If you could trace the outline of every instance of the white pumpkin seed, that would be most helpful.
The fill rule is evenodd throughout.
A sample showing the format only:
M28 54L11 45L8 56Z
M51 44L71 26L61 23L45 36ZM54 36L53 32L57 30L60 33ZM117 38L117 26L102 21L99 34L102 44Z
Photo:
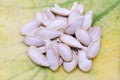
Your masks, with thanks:
M74 70L76 68L77 64L77 56L75 52L73 50L73 55L72 53L73 57L73 58L71 62L65 62L64 61L63 66L66 72L70 72Z
M82 43L87 46L92 42L91 38L87 31L81 28L80 28L76 30L75 33L77 39Z
M47 45L47 49L46 56L50 64L49 68L54 71L56 71L59 67L59 58L57 57L55 52L53 48L49 45L48 47Z
M100 40L96 40L98 41L93 42L88 46L87 57L90 58L95 58L97 55L99 51L100 47Z
M70 14L70 10L66 9L67 8L62 8L57 5L57 6L51 9L55 14L63 16L68 16Z
M69 35L64 35L66 34L60 36L60 40L64 43L72 47L79 48L84 48L84 46L82 46L78 40L73 37Z
M80 19L75 20L73 23L69 24L65 31L66 34L74 34L76 29L81 27L81 26L83 22L84 17L82 16L80 17L78 18Z
M91 26L92 22L93 11L90 11L86 13L84 17L84 22L83 20L82 28L87 29Z
M20 34L24 35L28 35L29 34L40 25L39 21L35 20L31 21L27 23L21 28L20 33Z
M101 35L102 35L102 31L100 27L94 27L89 33L92 39L92 41L96 41L96 40L100 39Z
M92 60L88 59L85 51L82 50L78 52L78 65L81 70L85 72L91 71L90 70L92 66Z
M35 36L36 35L44 39L53 39L60 36L60 33L57 31L46 28L41 28L43 29L39 29L35 32Z
M33 35L29 36L26 36L23 41L24 41L25 44L31 46L44 46L45 44L45 42L41 39L36 36L31 36Z
M46 8L45 10L47 15L50 20L55 20L56 18L54 14L52 13L50 8Z
M66 44L59 43L58 46L59 53L61 57L64 61L71 61L72 59L72 52L69 46L65 45Z
M55 20L46 27L48 28L57 30L60 29L65 28L67 24L67 21L66 20L58 19L56 20Z
M49 66L49 63L45 56L38 51L36 47L32 46L30 46L28 50L28 55L32 61L39 65L44 66Z

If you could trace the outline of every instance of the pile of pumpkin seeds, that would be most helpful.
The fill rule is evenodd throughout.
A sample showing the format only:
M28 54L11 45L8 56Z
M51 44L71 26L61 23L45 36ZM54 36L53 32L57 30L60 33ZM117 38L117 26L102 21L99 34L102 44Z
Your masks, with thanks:
M71 8L72 9L68 9L60 7L58 4L54 4L54 7L50 8L46 8L45 10L36 13L35 19L25 24L20 31L20 34L24 35L24 37L23 42L27 45L29 46L28 51L28 55L31 60L35 63L41 66L48 67L53 71L56 71L59 67L63 65L63 67L66 72L70 72L74 70L77 66L84 72L87 72L91 70L92 66L92 61L98 54L100 47L100 39L102 32L100 27L98 26L91 27L93 19L93 11L91 10L84 14L84 8L83 4L79 4L76 2L74 2Z

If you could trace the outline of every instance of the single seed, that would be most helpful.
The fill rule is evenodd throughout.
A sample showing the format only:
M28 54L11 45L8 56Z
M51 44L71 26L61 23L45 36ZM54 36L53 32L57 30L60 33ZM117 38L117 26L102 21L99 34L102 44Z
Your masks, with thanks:
M82 26L82 28L87 29L91 26L92 22L93 11L90 10L90 11L85 14L84 19Z
M66 20L58 19L56 20L55 20L46 27L48 28L57 30L60 29L65 28L67 24L67 21Z
M79 30L78 28L75 32L76 38L82 43L87 46L92 42L91 38L87 31L81 28Z
M50 64L49 68L54 71L56 71L59 67L59 58L57 57L55 52L53 48L49 45L48 47L47 45L47 49L46 56Z
M41 28L43 29L39 29L35 32L35 36L36 35L44 39L53 39L60 36L60 33L57 31L46 28Z
M49 63L45 56L39 52L35 46L30 46L28 49L28 55L32 61L39 65L44 66L49 66Z
M41 39L36 36L31 36L33 35L29 36L26 36L23 41L24 41L25 44L31 46L44 46L45 44L45 42Z
M36 20L32 20L34 21L31 21L27 23L21 28L20 33L20 34L24 35L28 35L29 34L41 24Z
M66 44L59 43L58 46L59 53L61 57L64 61L72 61L72 52L69 46L65 45Z
M84 50L84 46L81 45L79 41L75 38L69 35L66 35L64 34L60 36L60 40L64 43L72 47L79 48L83 48Z
M95 58L97 55L99 51L100 47L100 40L96 40L98 41L93 42L88 46L87 57L90 58Z
M55 14L63 16L68 16L70 14L70 10L66 9L67 8L62 8L57 5L55 6L58 6L51 9Z
M90 70L92 66L92 60L88 59L85 51L81 50L79 50L78 53L78 66L82 71L86 72L90 71Z
M65 62L64 61L63 66L66 72L70 72L74 70L76 68L77 64L77 56L75 52L73 50L73 55L72 53L73 57L73 58L71 62Z

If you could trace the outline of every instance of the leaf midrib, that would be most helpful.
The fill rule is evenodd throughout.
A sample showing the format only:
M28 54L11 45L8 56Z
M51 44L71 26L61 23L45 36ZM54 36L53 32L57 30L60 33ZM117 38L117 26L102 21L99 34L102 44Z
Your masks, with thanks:
M110 6L105 10L98 15L93 19L93 24L94 24L98 21L105 15L107 14L115 8L120 4L120 0L117 1L117 2Z

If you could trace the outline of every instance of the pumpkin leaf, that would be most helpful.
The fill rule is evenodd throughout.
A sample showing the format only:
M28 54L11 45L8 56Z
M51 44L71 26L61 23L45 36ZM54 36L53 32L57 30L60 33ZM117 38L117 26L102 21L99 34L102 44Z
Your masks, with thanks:
M94 12L93 19L93 26L97 25L102 27L103 34L102 35L101 44L101 48L99 54L93 61L93 66L91 71L87 73L80 71L77 67L73 72L69 73L65 72L63 68L61 67L55 72L52 71L48 68L41 67L35 64L28 58L27 53L27 46L23 44L22 40L23 38L19 33L20 28L27 22L33 19L35 15L35 13L47 7L52 7L54 3L58 3L60 6L70 8L72 4L75 0L4 0L0 0L0 80L79 80L120 80L120 29L120 0L76 0L79 4L80 3L84 4L85 8L85 13L89 10L93 10Z

